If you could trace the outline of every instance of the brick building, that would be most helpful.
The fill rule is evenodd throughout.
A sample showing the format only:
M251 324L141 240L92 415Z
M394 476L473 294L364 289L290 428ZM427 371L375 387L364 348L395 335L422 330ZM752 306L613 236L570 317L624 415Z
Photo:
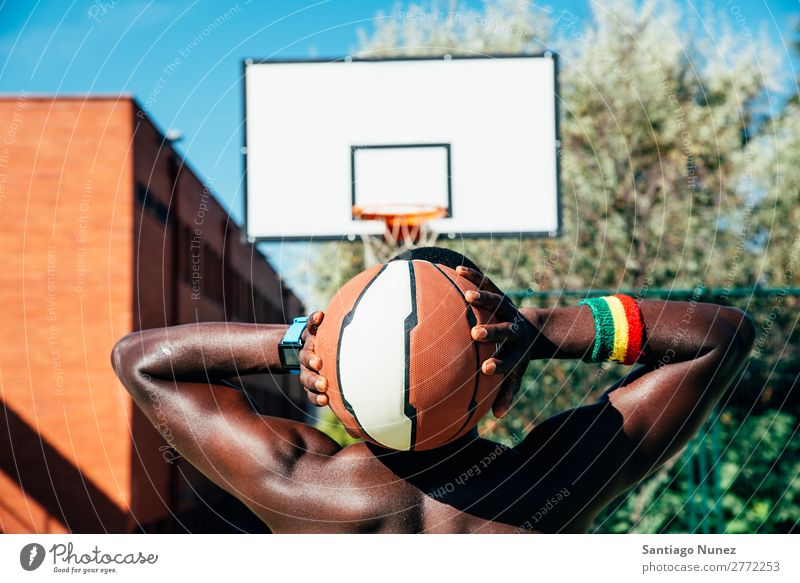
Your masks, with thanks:
M0 236L2 245L0 305L0 530L6 532L258 531L264 528L241 504L211 484L173 452L133 405L114 375L109 358L114 341L132 330L199 321L283 322L303 312L303 305L284 285L259 251L242 241L242 233L197 176L130 96L57 98L20 95L0 98ZM306 402L295 377L253 378L251 392L264 413L304 419Z

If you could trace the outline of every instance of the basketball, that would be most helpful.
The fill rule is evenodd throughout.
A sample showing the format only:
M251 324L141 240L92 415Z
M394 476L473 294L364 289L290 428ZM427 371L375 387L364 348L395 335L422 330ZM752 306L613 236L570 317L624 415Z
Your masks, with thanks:
M329 405L350 434L390 449L422 451L438 447L456 439L472 429L490 408L499 389L503 377L480 374L481 363L494 354L494 345L472 341L471 328L476 325L492 323L492 314L467 303L464 293L476 287L446 266L419 260L408 261L396 260L364 271L345 284L330 302L316 337L316 352L323 362L319 373L329 381Z

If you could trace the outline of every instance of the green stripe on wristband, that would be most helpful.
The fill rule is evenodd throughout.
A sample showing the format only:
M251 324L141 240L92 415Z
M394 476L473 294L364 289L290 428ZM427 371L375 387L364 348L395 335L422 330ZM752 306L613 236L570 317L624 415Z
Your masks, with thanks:
M613 350L615 331L613 316L608 304L604 298L588 298L580 302L579 305L588 305L592 312L595 324L595 340L590 362L600 362L608 360Z

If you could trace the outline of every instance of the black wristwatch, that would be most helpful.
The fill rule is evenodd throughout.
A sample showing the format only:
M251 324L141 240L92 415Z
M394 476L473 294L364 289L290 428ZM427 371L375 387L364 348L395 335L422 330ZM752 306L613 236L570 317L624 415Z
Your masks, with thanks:
M293 374L299 374L300 368L299 353L303 346L302 334L307 325L308 317L296 317L287 330L282 340L278 346L280 360L282 368Z

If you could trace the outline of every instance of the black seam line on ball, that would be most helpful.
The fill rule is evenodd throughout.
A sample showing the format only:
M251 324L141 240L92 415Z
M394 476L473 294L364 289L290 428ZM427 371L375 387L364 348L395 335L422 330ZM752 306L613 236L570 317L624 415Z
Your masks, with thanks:
M410 402L410 349L411 331L417 326L418 322L415 269L413 261L408 261L409 274L410 280L411 312L405 319L405 375L404 398L404 413L411 421L410 451L414 451L416 444L417 422L417 412L414 406Z
M468 409L468 415L463 424L450 439L452 439L460 433L468 424L474 415L477 408L477 396L480 380L480 348L477 342L473 341L474 349L476 360L476 368L474 385L472 397ZM463 292L459 286L437 265L433 264L436 269L452 284L462 298L466 306L467 320L471 330L477 323L477 318L474 312L474 308L467 301Z
M371 438L377 440L367 432L358 419L354 409L345 396L345 391L341 381L340 368L340 354L342 338L346 327L352 322L356 310L360 302L367 291L383 272L386 268L388 264L384 264L375 276L369 282L360 293L355 302L352 308L344 318L341 326L337 343L336 361L337 365L336 367L337 381L339 388L339 392L346 410L352 415L362 432Z

